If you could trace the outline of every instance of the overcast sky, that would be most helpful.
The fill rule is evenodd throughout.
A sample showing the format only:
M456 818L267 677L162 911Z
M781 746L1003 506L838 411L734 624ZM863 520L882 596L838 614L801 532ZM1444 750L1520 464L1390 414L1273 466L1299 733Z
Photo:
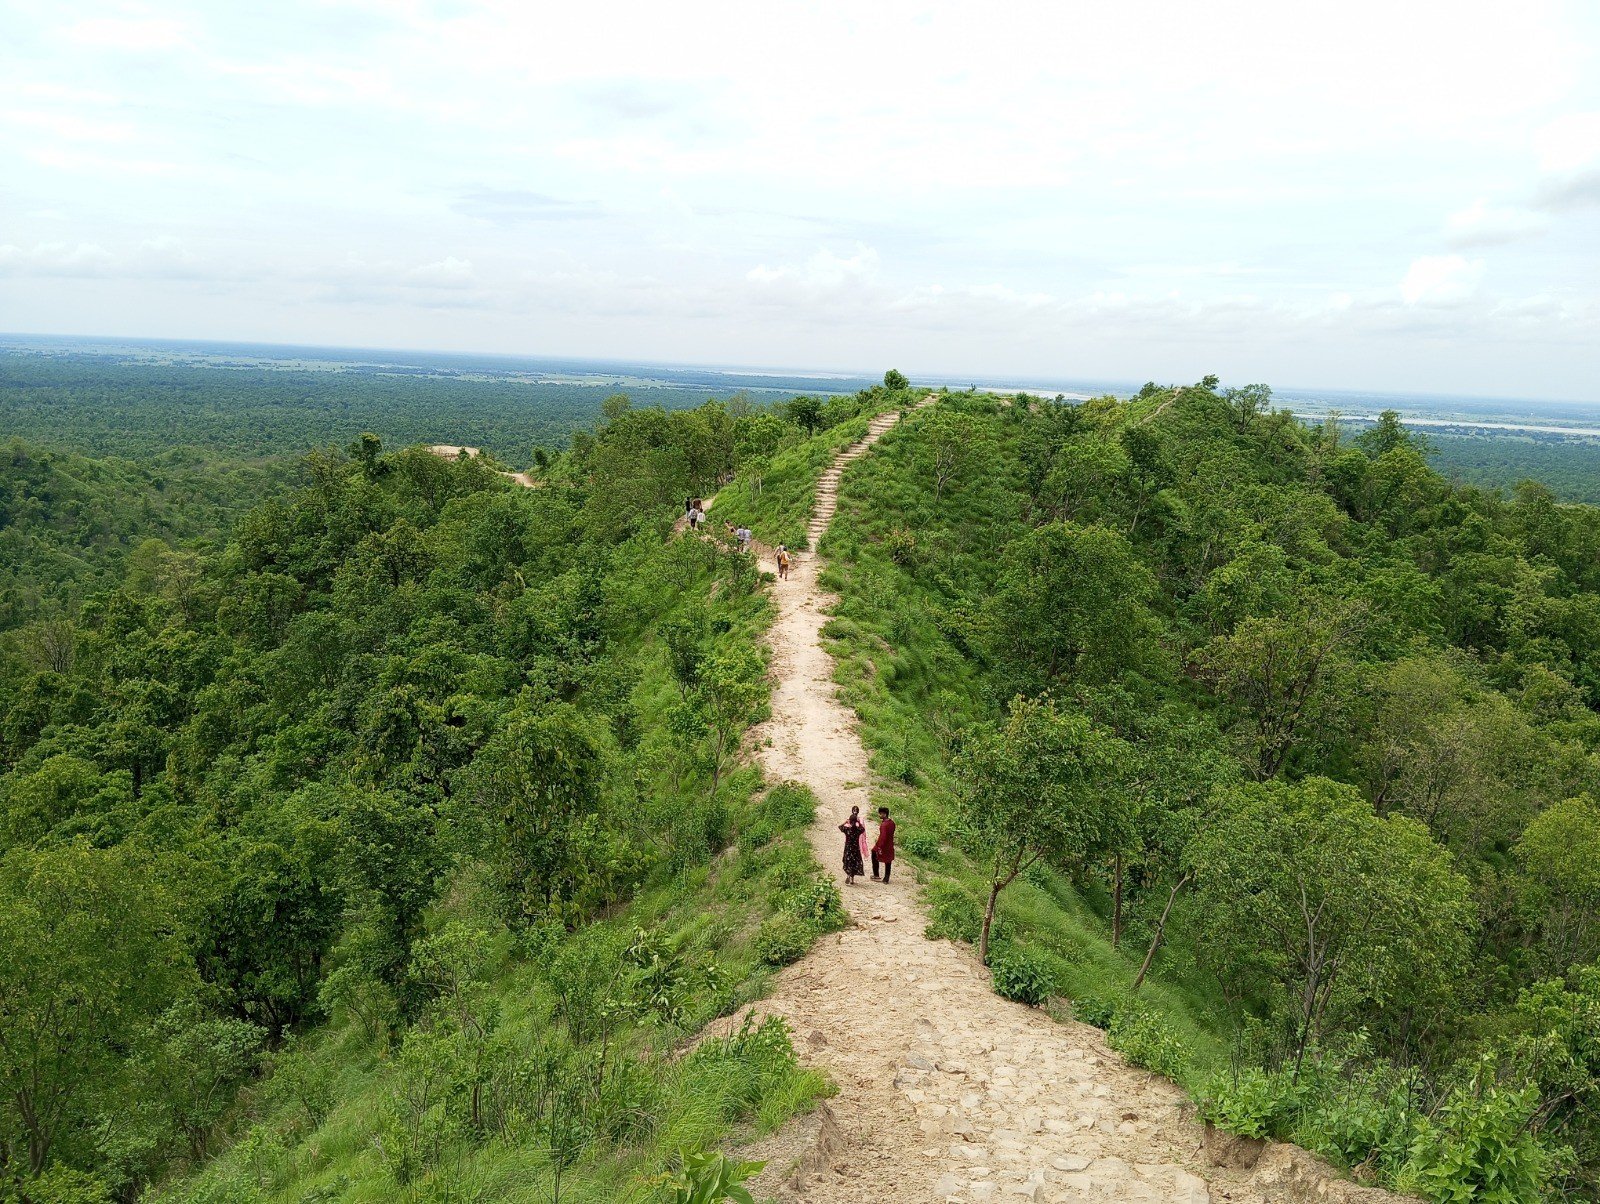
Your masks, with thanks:
M0 1L0 330L233 339L972 374L1190 380L1212 371L1236 382L1600 399L1600 3L1348 0L1335 4L1057 0L1038 4L783 3L280 0L265 4Z

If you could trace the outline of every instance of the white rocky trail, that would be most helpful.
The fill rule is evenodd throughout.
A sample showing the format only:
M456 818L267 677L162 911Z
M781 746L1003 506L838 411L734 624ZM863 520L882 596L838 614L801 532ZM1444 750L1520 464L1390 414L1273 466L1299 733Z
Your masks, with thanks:
M840 1089L828 1106L742 1153L769 1160L755 1192L784 1201L928 1203L1150 1201L1178 1204L1319 1200L1397 1201L1400 1197L1336 1179L1294 1146L1272 1146L1251 1171L1210 1167L1201 1152L1201 1132L1176 1085L1124 1063L1092 1026L1062 1022L993 994L989 976L966 946L927 940L914 877L902 861L890 886L865 878L852 887L842 885L840 824L854 804L871 816L868 760L850 711L838 700L821 634L830 600L818 587L815 551L798 554L788 579L774 585L778 614L770 633L775 677L771 719L753 735L769 780L804 782L820 801L810 837L818 862L838 879L854 926L822 939L806 957L777 976L771 996L753 1010L787 1018L803 1061L828 1072ZM900 417L889 413L874 421L866 438L842 452L819 482L809 542L815 548L837 508L841 475Z

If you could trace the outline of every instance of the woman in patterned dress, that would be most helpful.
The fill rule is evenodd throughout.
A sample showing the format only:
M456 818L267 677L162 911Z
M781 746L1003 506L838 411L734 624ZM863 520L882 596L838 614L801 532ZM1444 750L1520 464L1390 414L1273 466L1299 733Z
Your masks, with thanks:
M862 841L867 827L859 817L859 806L852 806L849 820L839 825L839 831L844 834L843 867L847 885L853 885L855 877L864 873L864 860L862 852Z

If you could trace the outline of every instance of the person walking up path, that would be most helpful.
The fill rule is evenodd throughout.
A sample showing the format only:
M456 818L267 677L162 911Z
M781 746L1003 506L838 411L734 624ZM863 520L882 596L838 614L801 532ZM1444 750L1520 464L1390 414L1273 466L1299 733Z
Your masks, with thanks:
M894 857L894 840L896 825L887 806L880 806L878 810L879 826L877 837L871 851L872 876L874 880L879 880L881 867L881 879L886 885L890 880Z

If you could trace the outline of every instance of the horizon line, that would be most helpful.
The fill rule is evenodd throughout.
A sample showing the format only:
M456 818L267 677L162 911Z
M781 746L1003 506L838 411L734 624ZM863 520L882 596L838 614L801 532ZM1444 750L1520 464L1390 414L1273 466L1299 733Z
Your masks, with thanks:
M277 342L252 338L233 338L0 331L0 339L38 340L61 339L87 342L172 344L178 346L240 346L282 350L379 353L394 356L409 355L534 361L545 360L715 371L735 369L773 377L826 373L841 380L878 382L880 372L823 366L780 366L755 363L616 358L599 355L566 355L538 352L472 351L417 347L379 347L350 344ZM1275 394L1281 390L1294 393L1373 394L1402 398L1545 403L1600 407L1600 401L1556 396L1540 397L1469 393L1424 393L1401 389L1382 389L1321 385L1269 385ZM993 392L1034 388L1029 384L1061 379L1050 375L1031 377L1019 375L1011 385L975 383L982 378L1000 375L992 372L972 375L935 371L920 374L947 388L965 375L971 387ZM1144 385L1133 377L1117 378L1086 376L1073 383L1127 386L1135 393Z

